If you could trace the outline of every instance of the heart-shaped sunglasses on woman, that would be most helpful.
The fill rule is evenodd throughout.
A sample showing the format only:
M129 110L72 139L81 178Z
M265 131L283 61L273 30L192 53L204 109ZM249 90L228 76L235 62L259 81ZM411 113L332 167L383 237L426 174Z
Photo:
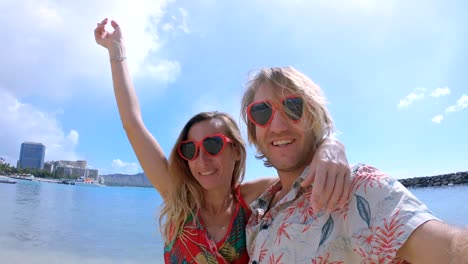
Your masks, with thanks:
M227 143L232 143L232 140L226 136L222 134L214 134L205 137L200 141L198 142L194 140L189 140L183 141L179 144L178 151L179 155L184 159L188 161L195 160L198 155L200 149L202 149L204 153L209 156L214 157L221 154L225 147Z
M271 122L275 114L276 110L282 111L288 118L294 122L298 122L301 118L303 114L303 98L296 96L290 96L283 99L279 105L274 102L270 100L259 101L251 103L247 108L247 114L250 121L256 125L262 127L268 126Z

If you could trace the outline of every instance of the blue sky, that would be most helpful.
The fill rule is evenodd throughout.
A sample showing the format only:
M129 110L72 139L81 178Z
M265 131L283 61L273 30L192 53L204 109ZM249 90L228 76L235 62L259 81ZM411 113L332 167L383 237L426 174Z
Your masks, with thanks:
M141 172L140 167L122 128L114 100L107 51L95 43L93 33L96 23L106 17L119 21L126 39L128 62L139 97L146 125L168 154L182 126L191 116L200 111L217 110L229 112L240 121L239 110L244 83L250 70L265 66L292 66L309 75L324 91L337 127L339 139L345 144L350 163L369 163L397 178L432 175L468 170L468 80L467 5L464 1L421 0L409 1L394 0L262 1L170 1L142 0L138 1L110 0L96 2L89 0L78 1L36 0L27 1L1 0L0 28L2 57L0 64L0 155L12 164L17 162L21 141L37 141L46 145L46 160L87 159L89 167L100 169L100 174ZM254 159L254 147L248 150L247 179L275 174L274 170L264 168L261 162ZM241 125L245 136L245 125Z

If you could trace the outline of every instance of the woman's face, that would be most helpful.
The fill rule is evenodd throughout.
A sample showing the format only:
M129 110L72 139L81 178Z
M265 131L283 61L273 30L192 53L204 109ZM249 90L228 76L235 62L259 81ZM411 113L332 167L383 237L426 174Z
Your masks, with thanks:
M193 176L205 190L219 190L226 189L230 191L235 163L241 158L238 150L233 143L226 143L226 145L221 153L213 157L206 154L203 150L199 149L196 157L194 160L188 161L189 168ZM224 123L220 120L215 118L208 120L202 121L193 125L189 130L187 140L193 140L197 142L202 141L205 137L216 134L222 134L227 135Z

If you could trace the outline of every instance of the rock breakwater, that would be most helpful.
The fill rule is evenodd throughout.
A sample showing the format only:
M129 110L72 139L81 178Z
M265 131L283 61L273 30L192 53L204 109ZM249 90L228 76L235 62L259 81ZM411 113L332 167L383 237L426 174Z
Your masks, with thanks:
M462 184L468 184L468 171L466 172L460 172L441 175L434 176L420 177L411 178L405 179L398 179L405 187L410 188L428 187L441 186L446 186Z

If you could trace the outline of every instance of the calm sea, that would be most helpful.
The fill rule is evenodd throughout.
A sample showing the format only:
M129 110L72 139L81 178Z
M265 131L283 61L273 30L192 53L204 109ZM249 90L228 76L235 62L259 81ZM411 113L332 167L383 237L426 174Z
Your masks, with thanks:
M19 263L23 264L40 263L88 263L92 264L125 263L163 263L162 254L163 246L157 223L157 214L162 200L154 189L147 188L74 186L26 181L21 181L14 185L0 183L0 263ZM468 185L434 188L412 189L413 193L426 204L439 217L449 223L464 226L468 225Z

